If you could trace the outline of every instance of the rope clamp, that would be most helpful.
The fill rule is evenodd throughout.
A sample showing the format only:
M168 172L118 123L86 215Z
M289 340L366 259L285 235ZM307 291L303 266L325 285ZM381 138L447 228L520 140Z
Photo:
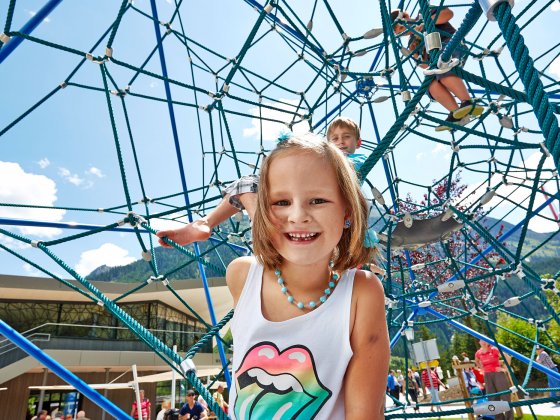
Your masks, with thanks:
M411 92L407 90L401 92L402 101L405 102L407 102L411 100ZM416 111L416 109L414 113L415 115ZM411 115L413 115L412 113Z
M97 210L96 211L100 213L103 213L104 211L104 209L102 208L97 208Z
M103 302L99 300L95 303L101 307L104 307L104 302Z
M442 213L441 221L444 222L448 220L453 216L454 216L454 212L451 208L447 208L443 214Z
M441 37L440 33L436 31L437 32L428 33L424 33L424 39L425 47L428 53L432 50L437 49L441 49L442 47Z
M525 276L525 272L524 274L523 268L521 264L520 263L514 271L515 274L521 279L523 279Z
M541 142L540 145L541 148L543 153L548 157L551 157L551 155L548 149L545 145L544 142Z
M32 247L36 248L40 247L39 246L42 242L43 241L33 240L32 239L31 243L30 243Z
M439 285L437 288L440 293L447 293L464 288L466 283L462 280L452 280Z
M508 401L487 401L489 402L474 404L473 407L473 411L475 415L494 415L498 414L503 413L510 410L510 406Z
M105 53L106 57L111 58L112 58L113 54L113 49L109 47L107 47Z
M150 251L142 251L141 255L143 260L148 262L152 260L152 255Z
M64 81L60 83L59 86L61 89L65 89L67 86L68 85L66 81Z
M514 0L479 0L479 3L484 13L489 21L496 21L496 19L494 15L494 9L500 4L507 1L512 9L514 5Z
M344 43L348 43L350 40L352 38L345 33L344 33L341 35L344 41Z
M424 75L428 76L429 75L437 75L444 74L450 71L459 64L459 60L455 58L453 58L449 61L445 62L441 60L441 55L438 59L437 68L431 69L426 69L423 71Z
M105 60L99 60L94 57L91 53L86 53L85 57L90 61L97 64L104 64L105 62Z
M227 94L229 92L230 86L229 84L224 84L223 88L222 89L223 92Z
M460 150L460 146L455 144L452 140L450 143L451 148L454 153L458 153Z
M512 307L517 305L521 302L520 298L517 296L513 297L512 297L503 302L504 307Z
M143 217L131 211L127 213L127 217L122 221L125 223L129 223L132 227L136 227L140 224L145 223L147 223L146 219Z
M181 362L180 367L181 371L185 374L189 372L194 372L198 371L192 359L188 358L186 358Z
M4 33L0 33L0 43L1 41L4 45L5 44L10 41L11 37L7 35Z

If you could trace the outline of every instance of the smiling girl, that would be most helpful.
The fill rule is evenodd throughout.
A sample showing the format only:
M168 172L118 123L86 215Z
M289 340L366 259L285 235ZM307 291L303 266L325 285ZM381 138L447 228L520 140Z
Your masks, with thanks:
M234 382L230 395L230 415L235 419L365 419L382 419L384 410L385 378L389 359L389 347L382 285L372 273L352 268L369 259L373 250L364 246L364 238L367 227L368 206L360 190L355 172L342 152L325 140L310 135L286 140L278 144L263 164L253 227L254 251L256 258L245 257L234 260L228 267L226 279L234 300L235 314L231 323L235 349L233 357Z

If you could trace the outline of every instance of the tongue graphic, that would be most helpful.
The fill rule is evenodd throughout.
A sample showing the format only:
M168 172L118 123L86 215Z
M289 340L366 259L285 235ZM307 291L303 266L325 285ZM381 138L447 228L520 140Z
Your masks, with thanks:
M313 419L333 393L321 384L317 375L312 355L305 346L293 346L281 352L273 343L264 342L256 345L248 351L236 373L236 386L237 396L234 407L234 412L237 419L293 419L298 418Z

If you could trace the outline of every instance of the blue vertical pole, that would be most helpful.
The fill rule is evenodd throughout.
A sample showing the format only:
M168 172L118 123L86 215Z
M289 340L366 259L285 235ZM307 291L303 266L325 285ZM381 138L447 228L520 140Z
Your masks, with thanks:
M151 0L151 6L156 36L163 78L171 125L179 168L180 176L186 204L189 222L193 221L192 213L190 209L190 203L179 141L170 88L169 84L165 57L163 48L158 15L155 0ZM204 290L212 325L217 323L212 300L204 267L200 261L196 261L200 272ZM224 375L229 388L231 385L231 378L227 367L228 363L221 340L217 340L217 345L224 371ZM195 256L200 257L200 250L198 243L194 243Z
M4 336L25 352L45 366L63 380L73 387L102 409L117 419L133 419L122 410L92 388L86 383L49 356L2 320L0 318L0 334Z
M31 33L63 0L50 0L18 31L27 35ZM0 50L0 64L23 42L24 38L18 36L11 39L5 44L4 44Z

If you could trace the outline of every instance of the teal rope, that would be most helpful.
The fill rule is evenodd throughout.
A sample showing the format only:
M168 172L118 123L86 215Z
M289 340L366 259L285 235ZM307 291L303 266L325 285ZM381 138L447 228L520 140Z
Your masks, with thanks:
M507 2L504 2L495 7L494 13L516 66L530 101L534 109L540 127L546 140L545 144L552 155L557 168L560 168L560 130L553 108L545 91L537 70L526 46L524 40L516 23L516 19L511 12L511 8Z

